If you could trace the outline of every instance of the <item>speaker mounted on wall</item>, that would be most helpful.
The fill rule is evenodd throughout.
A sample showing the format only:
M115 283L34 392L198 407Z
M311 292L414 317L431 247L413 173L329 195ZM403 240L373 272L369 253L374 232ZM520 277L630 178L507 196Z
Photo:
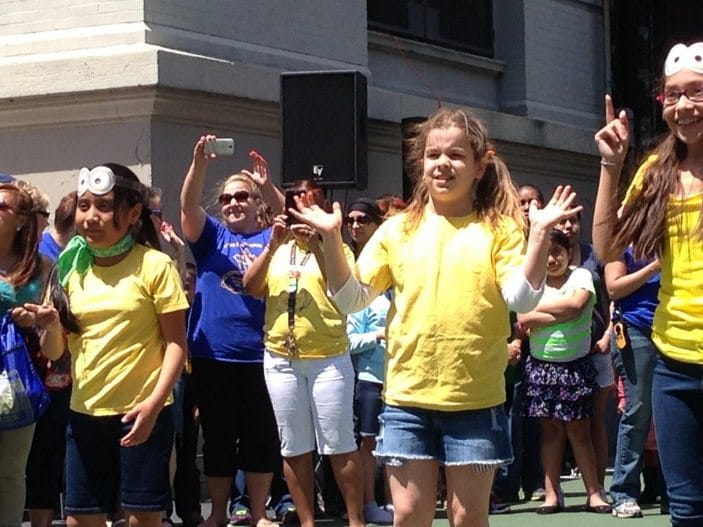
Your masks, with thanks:
M367 189L367 84L365 76L357 71L335 70L324 71L285 72L281 74L282 150L282 179L284 187L302 179L312 179L325 187Z

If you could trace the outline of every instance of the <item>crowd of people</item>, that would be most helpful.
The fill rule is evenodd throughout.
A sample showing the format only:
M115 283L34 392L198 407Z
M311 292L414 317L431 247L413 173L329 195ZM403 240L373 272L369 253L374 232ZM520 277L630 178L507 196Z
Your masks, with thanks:
M62 509L70 527L126 523L131 526L171 526L174 511L186 527L292 524L313 527L316 515L336 511L354 527L372 523L429 527L440 499L453 526L487 526L489 514L505 511L502 501L536 500L538 515L564 511L561 476L569 445L586 491L585 511L623 518L642 517L641 503L658 495L674 526L703 526L703 479L694 460L703 458L700 337L703 332L703 218L703 43L674 46L667 56L659 98L669 133L640 165L622 201L617 190L629 145L629 121L606 96L605 126L594 135L601 158L591 246L581 240L581 207L570 186L558 186L547 200L534 183L517 188L482 123L465 110L440 108L421 124L408 142L408 168L416 183L410 201L389 195L330 204L323 188L313 180L300 180L283 190L274 185L264 156L250 152L251 169L228 176L216 190L216 203L206 203L205 174L217 156L207 147L217 138L206 134L196 141L180 194L180 230L163 217L160 190L146 188L127 166L111 162L79 170L76 189L62 198L49 225L49 200L35 185L4 175L0 179L0 302L18 329L52 399L48 410L30 426L0 428L0 525L20 525L26 508L33 527L47 527ZM619 421L612 482L606 490L607 442L605 424L607 400L615 392L618 398ZM200 512L200 474L196 463L199 429L203 440L203 468L212 507L207 519Z

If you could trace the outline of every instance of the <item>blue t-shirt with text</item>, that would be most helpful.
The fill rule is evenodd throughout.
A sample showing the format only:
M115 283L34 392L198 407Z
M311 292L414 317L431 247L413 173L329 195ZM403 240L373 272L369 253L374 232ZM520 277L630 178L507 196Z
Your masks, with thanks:
M242 280L246 269L268 244L271 234L271 228L249 234L233 233L213 217L208 216L199 240L189 244L197 266L197 279L194 299L190 311L188 325L188 341L190 353L193 358L204 358L230 362L263 362L264 338L263 330L265 309L264 301L244 294Z

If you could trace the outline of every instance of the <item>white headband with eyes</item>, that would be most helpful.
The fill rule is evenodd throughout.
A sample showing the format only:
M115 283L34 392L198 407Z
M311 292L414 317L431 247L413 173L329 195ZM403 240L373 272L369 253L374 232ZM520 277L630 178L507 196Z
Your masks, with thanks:
M680 43L673 46L666 57L664 68L664 74L668 77L682 70L690 70L699 73L703 73L703 42L698 42L688 46Z
M77 192L79 196L83 195L86 191L90 191L93 195L103 195L109 193L116 185L122 187L131 189L141 193L142 189L138 183L125 179L124 177L116 176L110 168L103 166L97 166L92 169L82 168L79 173Z

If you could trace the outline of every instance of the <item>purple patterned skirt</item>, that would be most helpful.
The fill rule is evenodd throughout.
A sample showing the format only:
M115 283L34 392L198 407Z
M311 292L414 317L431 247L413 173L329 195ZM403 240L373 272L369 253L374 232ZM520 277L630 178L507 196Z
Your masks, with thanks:
M542 361L529 355L525 361L522 386L523 394L523 406L522 413L531 417L549 418L567 422L584 419L593 416L593 395L599 389L596 380L596 371L590 356L585 357L568 362L552 362Z

